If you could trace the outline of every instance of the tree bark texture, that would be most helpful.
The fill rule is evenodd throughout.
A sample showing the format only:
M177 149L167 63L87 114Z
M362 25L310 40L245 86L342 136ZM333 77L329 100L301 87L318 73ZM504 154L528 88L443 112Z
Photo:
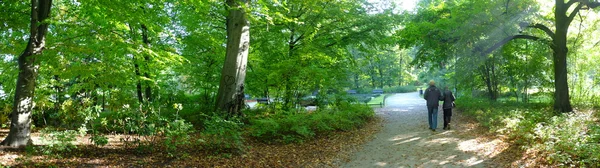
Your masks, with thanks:
M35 62L35 58L40 55L45 48L45 38L48 31L48 23L43 22L49 17L53 0L31 0L30 33L27 46L23 52L18 58L18 65L19 71L18 75L14 101L11 116L11 121L9 134L7 136L0 144L5 146L18 147L24 147L30 143L31 115L33 107L35 88L35 79L36 81L39 66Z
M226 18L227 39L225 63L222 70L216 105L219 110L227 112L231 115L239 115L240 110L244 107L244 82L246 74L246 69L250 39L249 24L246 13L241 5L242 4L248 5L249 1L247 0L226 0L226 4L228 9L228 14Z
M567 38L568 28L572 19L567 16L567 11L569 7L563 0L556 0L555 13L555 28L556 28L553 40L554 49L553 56L554 75L555 75L554 81L555 89L554 100L555 98L554 107L555 111L562 112L572 112L572 107L570 101L568 84L567 77L567 55L568 51L567 44ZM577 13L579 9L576 8L571 14Z

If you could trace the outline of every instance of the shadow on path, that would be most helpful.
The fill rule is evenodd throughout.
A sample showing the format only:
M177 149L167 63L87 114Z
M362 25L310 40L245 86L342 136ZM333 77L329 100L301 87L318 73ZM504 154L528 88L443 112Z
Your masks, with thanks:
M491 143L496 142L479 142L478 137L460 133L465 131L469 131L468 128L457 127L452 130L443 130L440 128L435 132L429 131L427 120L427 112L424 100L416 93L410 93L398 94L388 97L386 101L386 107L378 109L375 112L384 119L384 127L380 132L376 134L374 139L364 145L362 149L353 154L349 161L340 167L456 167L488 167L486 160L490 158L488 153L493 153L493 150L486 154L484 148ZM441 111L438 116L438 126L443 125L442 114Z

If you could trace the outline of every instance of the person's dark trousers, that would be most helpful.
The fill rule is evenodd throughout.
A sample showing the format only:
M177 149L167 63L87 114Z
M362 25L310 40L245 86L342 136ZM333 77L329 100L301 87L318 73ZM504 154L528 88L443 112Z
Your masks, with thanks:
M429 107L428 105L428 120L430 129L435 130L437 127L437 120L438 112L438 108L437 106L433 107Z
M444 113L444 117L443 115L444 121L444 129L449 129L449 124L451 120L452 113L452 109L450 108L448 109L443 109Z

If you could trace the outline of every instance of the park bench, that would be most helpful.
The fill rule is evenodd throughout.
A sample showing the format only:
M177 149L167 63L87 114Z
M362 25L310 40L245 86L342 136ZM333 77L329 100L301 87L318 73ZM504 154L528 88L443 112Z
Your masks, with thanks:
M374 94L382 94L385 92L381 89L375 89L371 92Z
M256 99L257 103L262 104L269 104L270 101L269 98L258 98Z

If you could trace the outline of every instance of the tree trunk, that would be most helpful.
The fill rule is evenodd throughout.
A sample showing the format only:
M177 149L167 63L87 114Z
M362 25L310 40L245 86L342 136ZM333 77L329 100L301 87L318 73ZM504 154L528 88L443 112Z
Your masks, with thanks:
M268 78L265 78L264 83L264 85L265 89L264 87L263 97L268 98L269 98L269 91Z
M570 102L569 91L567 77L567 55L568 51L567 44L567 34L569 25L571 20L566 14L569 7L565 3L563 0L556 0L555 13L555 23L556 29L555 36L553 40L554 48L553 58L554 74L555 76L554 81L555 89L554 100L555 98L554 107L555 111L562 112L571 112L572 108ZM572 12L578 12L577 10Z
M142 87L140 79L137 79L136 87L136 91L139 103L143 105L144 101ZM135 55L133 55L132 60L134 65L134 69L135 77L138 78L141 76L140 67L136 58ZM132 24L128 24L128 26L130 30L131 40L134 40L136 37L136 31L133 26L130 25Z
M150 102L153 100L152 93L151 83L150 81L146 81L145 84L145 96L146 101ZM148 36L148 32L147 27L143 24L141 25L142 29L142 33L143 43L147 46L145 47L150 47L150 42ZM150 64L150 58L147 54L145 55L144 56L145 66L144 77L148 79L150 79L150 76L148 71L150 71L149 62Z
M403 76L403 58L404 57L400 56L399 65L398 63L399 67L399 73L398 82L398 86L403 86L404 77Z
M292 92L291 86L291 82L289 78L290 77L286 75L286 77L284 77L285 84L285 88L284 99L283 109L287 111L288 110L291 108L292 104L293 90Z
M493 55L490 65L491 64L490 68L491 70L491 78L493 89L493 95L492 100L495 101L497 100L498 96L498 82L497 75L495 69L495 55Z
M380 62L378 67L379 81L379 87L382 88L383 88L384 84L383 69L382 71L383 67L382 69L381 64Z
M496 95L497 90L494 89L497 87L495 87L493 75L494 75L492 69L494 67L490 67L489 62L488 62L484 64L481 69L482 74L482 78L486 85L488 91L489 97L490 95L490 100L495 101L496 101L497 97L497 93Z
M293 92L290 79L292 78L292 75L288 72L289 73L284 76L285 86L284 100L283 109L285 110L289 110L293 105L292 99L293 97ZM294 25L292 24L289 29L290 29L290 35L288 43L288 59L292 59L294 55L295 44L294 41L295 32Z
M248 5L249 1L247 0L226 0L226 4L228 9L228 13L226 22L227 36L227 41L226 56L221 75L219 90L217 96L217 101L216 105L219 110L228 112L229 114L238 115L240 111L244 106L243 97L244 99L244 82L246 74L246 69L248 54L250 37L249 34L249 22L247 19L246 13L240 3Z
M136 87L136 91L139 103L142 104L144 103L143 99L144 100L142 92L142 87L140 79L138 79L137 82ZM136 77L139 77L141 75L139 65L134 55L133 57L134 65L134 69Z
M360 74L356 73L352 76L354 76L354 89L356 89L356 90L360 87L359 84L359 75Z
M29 39L27 46L23 53L19 56L18 61L19 74L18 75L14 101L11 116L11 120L10 131L8 135L0 144L2 145L14 147L24 147L30 143L31 113L32 113L35 89L35 81L37 77L38 66L35 62L35 58L40 55L45 48L45 39L48 29L48 23L42 22L49 17L52 1L53 0L31 0L30 32Z

